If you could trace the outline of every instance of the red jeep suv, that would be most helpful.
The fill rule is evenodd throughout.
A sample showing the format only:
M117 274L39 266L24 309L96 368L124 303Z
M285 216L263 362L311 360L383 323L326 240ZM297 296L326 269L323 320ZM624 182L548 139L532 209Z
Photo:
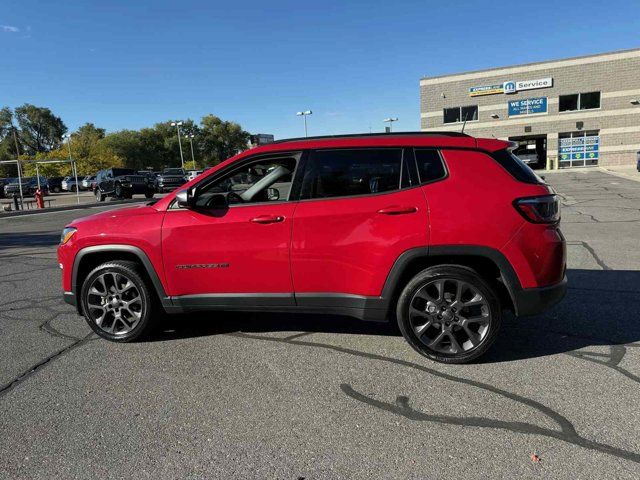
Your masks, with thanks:
M434 360L455 364L473 360L485 352L496 338L504 308L518 315L536 314L561 300L565 293L565 241L559 229L559 200L553 189L512 153L513 143L445 132L354 135L284 140L246 151L224 162L155 203L100 213L75 221L65 228L58 251L65 300L74 306L97 334L111 341L131 341L148 332L159 314L208 310L323 312L379 321L395 318L404 337L415 350Z

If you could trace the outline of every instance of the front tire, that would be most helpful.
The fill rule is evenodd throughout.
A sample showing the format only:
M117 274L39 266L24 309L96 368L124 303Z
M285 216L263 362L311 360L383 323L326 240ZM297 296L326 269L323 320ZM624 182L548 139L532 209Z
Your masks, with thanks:
M152 191L146 191L145 194L144 193L146 199L152 199L154 196L154 192Z
M105 198L105 195L101 192L99 188L98 187L95 191L95 195L97 203L98 202L104 202Z
M153 304L151 293L144 280L138 272L138 266L135 262L123 261L114 261L101 264L90 272L83 283L81 290L81 307L86 320L91 329L101 337L114 342L128 342L136 340L149 333L152 324Z
M399 327L407 342L417 351L428 358L442 363L459 364L473 361L485 353L496 339L501 322L501 308L495 292L474 270L465 267L450 265L443 265L428 268L419 273L406 285L399 298L396 311Z

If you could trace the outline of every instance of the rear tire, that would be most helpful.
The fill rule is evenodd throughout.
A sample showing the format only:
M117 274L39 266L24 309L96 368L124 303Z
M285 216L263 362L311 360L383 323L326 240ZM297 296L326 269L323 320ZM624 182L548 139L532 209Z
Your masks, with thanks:
M496 293L473 269L452 265L442 265L428 268L417 274L404 288L398 300L396 312L399 327L406 340L416 351L430 359L441 363L456 364L471 362L485 353L496 339L501 323L501 309Z
M138 272L139 265L134 262L126 261L112 261L101 264L90 272L84 281L81 289L80 298L82 311L90 328L101 337L114 342L129 342L139 339L151 332L154 313L154 300L152 294L145 281Z

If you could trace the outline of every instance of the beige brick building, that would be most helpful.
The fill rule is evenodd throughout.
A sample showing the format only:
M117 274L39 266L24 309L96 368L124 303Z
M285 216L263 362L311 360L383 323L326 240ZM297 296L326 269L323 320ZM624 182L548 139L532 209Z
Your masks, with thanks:
M518 142L517 154L535 168L544 168L548 160L558 160L560 168L595 165L633 164L640 149L640 48L595 55L469 72L420 79L421 131L460 131L465 120L465 132L475 136L508 139Z

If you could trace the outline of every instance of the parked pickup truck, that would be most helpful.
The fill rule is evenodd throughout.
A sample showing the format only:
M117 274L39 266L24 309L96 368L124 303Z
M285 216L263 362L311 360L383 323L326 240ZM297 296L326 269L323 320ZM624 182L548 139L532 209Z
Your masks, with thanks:
M144 194L146 198L152 198L154 194L154 187L152 181L144 175L138 175L133 169L119 168L111 168L97 172L95 181L94 194L98 202L104 201L106 197L111 197L121 199L126 199L130 198L135 194Z
M165 168L155 179L155 188L158 193L162 193L169 192L186 183L186 173L184 169L180 168Z

